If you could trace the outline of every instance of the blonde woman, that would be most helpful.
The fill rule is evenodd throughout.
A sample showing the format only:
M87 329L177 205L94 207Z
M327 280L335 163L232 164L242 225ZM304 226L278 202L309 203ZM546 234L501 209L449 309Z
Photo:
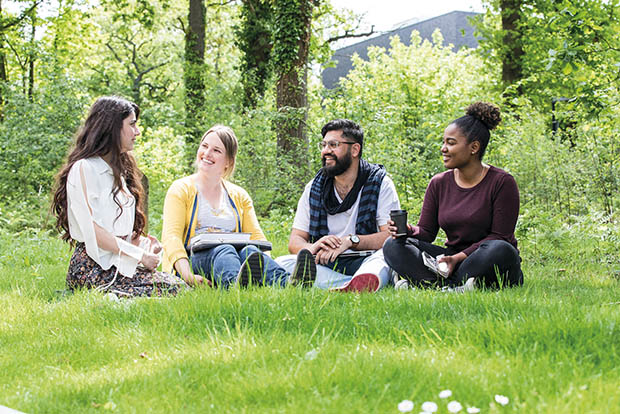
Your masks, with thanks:
M197 234L212 232L239 232L250 233L250 239L266 241L256 216L252 200L245 190L227 180L234 172L238 143L232 128L216 124L204 134L196 154L196 173L175 181L168 190L164 205L162 240L164 250L163 267L165 271L175 271L188 283L195 286L203 284L226 288L235 283L246 285L250 283L284 286L290 282L294 284L312 278L316 272L312 255L307 251L301 254L292 276L268 256L253 245L240 248L224 243L189 255L188 250L189 240Z

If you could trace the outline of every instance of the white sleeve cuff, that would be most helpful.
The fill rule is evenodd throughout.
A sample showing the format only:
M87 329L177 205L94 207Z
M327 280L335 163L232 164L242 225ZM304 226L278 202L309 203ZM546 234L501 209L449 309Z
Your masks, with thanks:
M144 250L116 236L116 239L120 252L125 254L119 254L117 266L119 273L126 277L132 278L135 272L137 266L142 257Z
M126 255L131 257L138 261L142 260L142 257L145 252L142 248L126 241L119 237L115 237L120 251Z

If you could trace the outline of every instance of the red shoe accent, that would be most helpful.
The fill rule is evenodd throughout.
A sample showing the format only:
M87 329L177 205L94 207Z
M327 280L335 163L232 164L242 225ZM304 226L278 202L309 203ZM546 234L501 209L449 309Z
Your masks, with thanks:
M345 285L343 287L330 289L334 291L345 292L376 292L379 288L380 282L378 276L374 274L370 273L363 273L355 276Z

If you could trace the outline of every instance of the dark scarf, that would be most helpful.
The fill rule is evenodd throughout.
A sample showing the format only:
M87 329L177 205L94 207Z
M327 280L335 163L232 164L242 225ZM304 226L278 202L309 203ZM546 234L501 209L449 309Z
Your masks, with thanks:
M312 243L329 233L327 222L327 215L333 215L347 211L354 205L361 191L361 194L356 225L356 234L372 234L377 232L376 215L379 195L381 184L386 173L385 169L382 165L371 164L360 158L358 174L354 185L341 204L334 193L334 177L328 177L321 168L312 182L309 199L310 209L310 221L309 232Z

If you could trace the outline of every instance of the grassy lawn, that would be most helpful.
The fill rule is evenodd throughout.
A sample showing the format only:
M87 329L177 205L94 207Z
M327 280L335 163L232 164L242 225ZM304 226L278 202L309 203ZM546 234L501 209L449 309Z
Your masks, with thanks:
M377 294L339 294L310 289L195 290L170 299L141 299L113 302L92 291L62 297L54 292L63 288L69 254L68 247L51 236L0 232L0 404L29 413L63 412L164 412L335 412L397 413L401 400L413 400L416 414L425 400L437 402L440 413L447 413L447 403L456 399L465 409L478 406L482 412L569 413L620 413L620 282L614 277L612 265L564 254L574 259L532 261L524 250L526 283L522 288L457 295L430 291L395 291L389 288ZM284 253L285 239L276 235L276 253ZM505 407L494 401L496 393L510 398ZM451 398L439 399L440 390L452 390Z

